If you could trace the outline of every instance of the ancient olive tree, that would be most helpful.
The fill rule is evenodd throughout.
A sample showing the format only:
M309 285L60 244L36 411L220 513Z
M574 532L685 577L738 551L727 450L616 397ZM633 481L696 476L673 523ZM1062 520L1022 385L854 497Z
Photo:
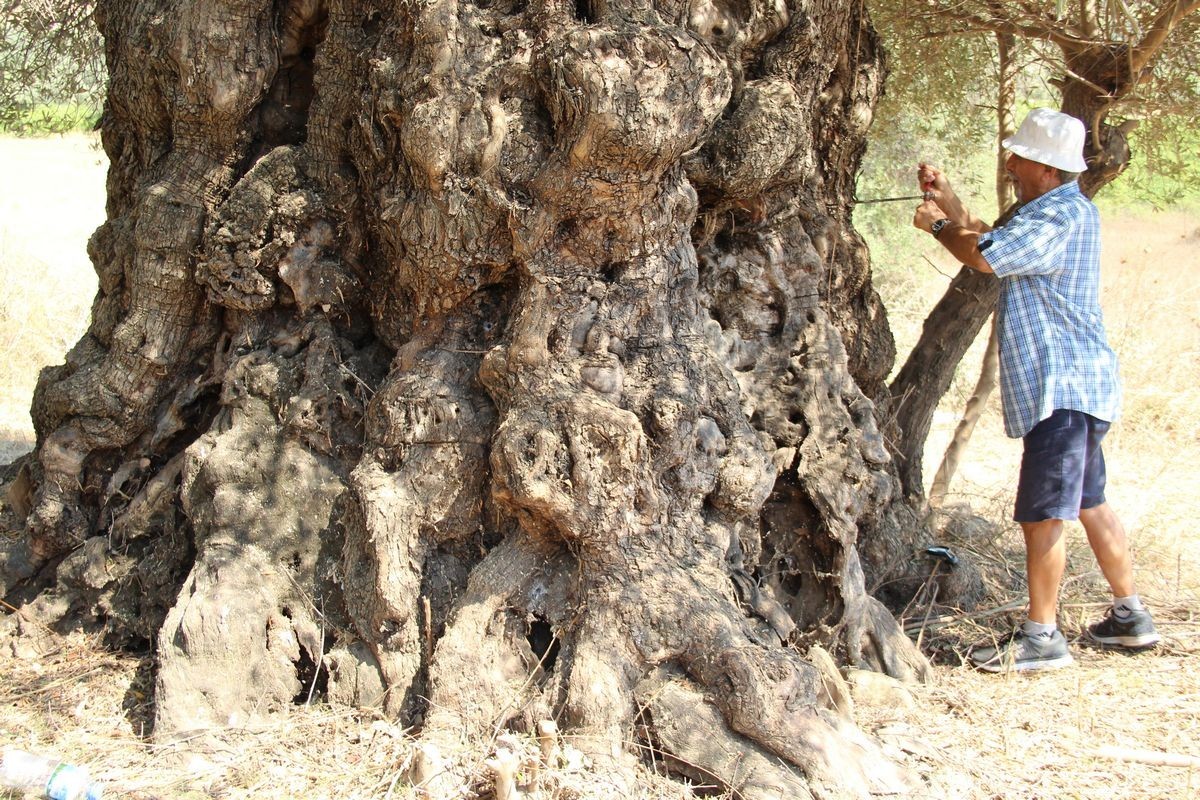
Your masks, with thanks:
M717 775L747 797L866 795L901 783L843 715L836 661L914 679L927 666L865 583L903 560L893 546L909 520L875 414L894 352L863 244L848 222L856 171L883 75L877 41L859 2L601 2L301 0L105 0L97 8L110 80L101 133L110 161L108 218L89 243L99 280L90 329L61 365L43 371L34 400L37 450L8 469L0 589L23 612L8 619L99 623L117 640L156 647L157 737L249 722L318 691L334 702L378 704L419 728L428 753L553 718L573 732L596 768L628 781L635 716L659 746ZM471 776L453 763L428 778L445 793Z

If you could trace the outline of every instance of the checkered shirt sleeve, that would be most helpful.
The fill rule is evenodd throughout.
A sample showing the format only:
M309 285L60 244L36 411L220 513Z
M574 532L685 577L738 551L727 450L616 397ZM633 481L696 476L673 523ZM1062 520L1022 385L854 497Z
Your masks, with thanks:
M980 236L979 249L1002 283L997 315L1000 339L1000 379L1006 431L1012 437L1024 436L1033 426L1060 408L1078 410L1109 422L1117 418L1121 398L1116 356L1108 345L1099 302L1100 227L1097 209L1071 181L1026 204L1008 224Z

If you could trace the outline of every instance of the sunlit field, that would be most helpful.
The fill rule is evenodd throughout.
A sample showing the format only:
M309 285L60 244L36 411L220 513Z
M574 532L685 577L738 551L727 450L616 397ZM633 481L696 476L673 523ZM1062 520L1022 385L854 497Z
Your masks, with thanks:
M45 138L0 137L0 263L0 455L1 464L34 446L28 412L37 375L42 366L61 363L64 355L86 329L87 317L97 282L85 249L89 235L104 219L104 180L107 162L95 136L74 134Z
M1200 218L1187 212L1104 211L1102 300L1109 339L1120 360L1124 391L1123 414L1104 442L1109 478L1108 499L1130 532L1141 567L1140 582L1146 591L1195 592L1200 543L1194 520L1198 508L1196 483L1200 476ZM948 504L963 503L1003 524L1011 507L1021 451L1020 442L1004 437L998 392L993 394L952 485ZM957 268L927 236L920 239L909 268L876 276L902 354L916 341L925 313L940 296ZM987 328L960 368L954 384L939 409L925 450L925 478L931 481L977 378ZM1080 569L1094 570L1081 530L1077 529Z

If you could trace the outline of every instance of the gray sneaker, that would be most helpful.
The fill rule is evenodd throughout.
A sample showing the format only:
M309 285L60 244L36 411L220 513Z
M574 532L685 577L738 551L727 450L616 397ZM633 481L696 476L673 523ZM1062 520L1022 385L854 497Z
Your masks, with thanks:
M1103 619L1087 627L1087 632L1094 641L1104 644L1118 645L1129 648L1147 648L1160 643L1161 637L1157 634L1150 612L1143 610L1132 610L1125 616L1119 616L1110 606Z
M1066 640L1060 631L1056 630L1051 634L1029 635L1019 629L995 645L978 646L971 652L969 659L974 666L984 671L996 673L1014 671L1027 671L1055 669L1072 665L1074 661L1069 652Z

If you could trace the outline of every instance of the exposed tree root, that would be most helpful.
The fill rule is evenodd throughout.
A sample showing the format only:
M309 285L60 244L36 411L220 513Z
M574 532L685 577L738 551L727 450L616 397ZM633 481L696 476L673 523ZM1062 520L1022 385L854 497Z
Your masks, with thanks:
M779 759L776 755L730 729L717 709L706 701L704 694L691 686L681 675L660 671L648 677L638 687L638 702L650 715L646 732L653 737L649 744L669 768L703 784L715 781L744 800L776 800L783 797L810 800L813 796L805 776Z
M316 570L322 535L329 524L332 508L345 486L331 465L276 431L274 414L259 397L249 396L231 408L229 429L203 437L192 446L182 489L184 504L197 533L198 551L193 569L164 625L158 651L156 737L171 739L207 728L245 725L259 716L286 709L306 687L299 683L296 665L303 656L318 665L323 658L325 639L334 640L335 631L323 632L317 604L320 600Z

